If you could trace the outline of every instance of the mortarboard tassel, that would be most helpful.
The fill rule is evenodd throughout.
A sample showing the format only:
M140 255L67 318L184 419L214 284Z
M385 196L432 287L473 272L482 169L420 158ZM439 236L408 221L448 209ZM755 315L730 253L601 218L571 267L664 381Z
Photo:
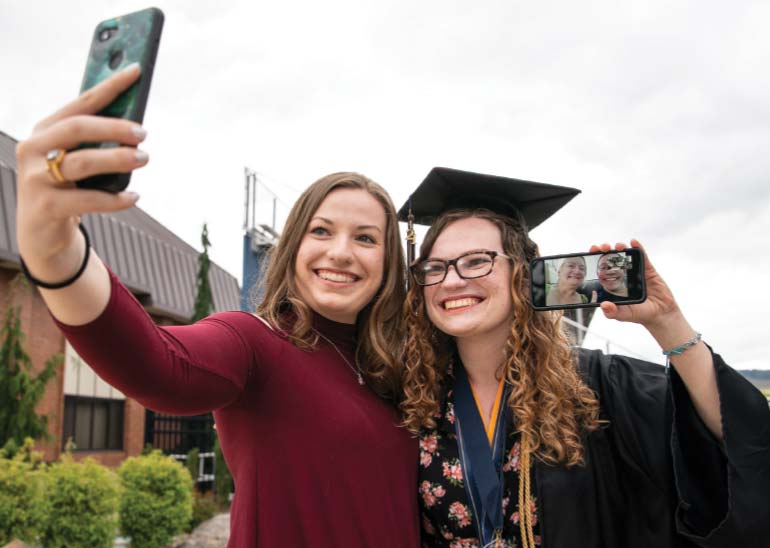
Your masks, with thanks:
M409 211L407 221L408 222L406 239L407 245L407 269L411 266L415 258L416 240L416 236L414 228L414 216L412 212L412 202L410 197L408 202L409 204ZM409 289L409 278L407 275L407 289Z

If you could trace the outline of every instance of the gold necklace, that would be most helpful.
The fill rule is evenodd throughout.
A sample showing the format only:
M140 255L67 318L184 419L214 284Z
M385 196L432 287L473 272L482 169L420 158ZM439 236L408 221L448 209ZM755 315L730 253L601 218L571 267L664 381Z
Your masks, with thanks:
M333 342L328 338L320 332L315 329L312 330L330 345L332 346L337 353L354 373L357 377L359 385L365 385L361 370L356 360L356 366L354 367L350 362Z

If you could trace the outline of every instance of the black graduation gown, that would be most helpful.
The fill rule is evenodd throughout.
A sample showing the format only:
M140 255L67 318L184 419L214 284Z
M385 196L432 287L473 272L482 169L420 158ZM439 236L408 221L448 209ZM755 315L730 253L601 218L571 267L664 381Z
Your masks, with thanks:
M548 465L533 459L533 494L537 501L537 532L542 548L706 548L770 548L770 410L765 396L715 354L714 360L721 403L724 444L717 442L696 414L688 394L675 369L630 358L578 349L580 372L599 398L602 418L609 422L584 438L585 465L570 468ZM422 445L436 435L441 440L433 456L453 464L459 456L451 417L453 380L450 376L438 428L421 439L421 485L435 489L438 485L423 480L440 481L441 472L426 476L438 465ZM423 546L451 546L452 540L441 541L441 531L453 530L457 539L457 524L445 521L446 510L436 511L442 503L437 498L432 508L422 499L423 524L434 531L423 531ZM464 489L442 488L464 504L468 504ZM421 496L433 505L436 491L421 488ZM506 485L514 505L516 485Z
M604 355L598 351L580 350L580 367L586 381L598 394L602 416L609 424L586 437L585 466L568 468L549 466L538 461L533 468L540 506L540 531L543 548L585 547L672 548L694 547L770 547L770 410L765 396L715 354L714 359L721 405L724 445L717 442L699 418L676 370L622 356Z

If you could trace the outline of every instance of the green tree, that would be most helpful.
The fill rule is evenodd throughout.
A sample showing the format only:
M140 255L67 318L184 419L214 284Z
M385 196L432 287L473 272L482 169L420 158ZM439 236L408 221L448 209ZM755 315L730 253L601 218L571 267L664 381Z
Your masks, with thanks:
M193 323L210 315L214 310L214 305L211 287L209 282L210 260L208 253L208 249L211 245L208 236L207 224L204 223L201 236L201 242L203 247L203 251L198 258L198 267L195 302L193 315L190 321ZM188 465L191 475L194 480L198 477L198 461L199 449L197 448L190 452L193 453L192 459L188 453ZM209 433L213 437L215 437L215 433L212 428ZM200 415L203 416L210 416L210 414Z
M24 334L21 328L21 306L13 304L13 297L21 288L26 289L26 282L20 274L14 279L9 296L8 304L0 334L0 444L5 444L9 451L22 446L26 437L37 439L48 439L47 416L39 416L36 412L36 407L44 393L45 387L49 380L55 376L57 367L62 363L62 354L57 354L46 361L42 370L36 375L31 373L32 365L31 360L24 348Z
M215 491L219 500L220 504L225 505L229 503L228 496L234 492L234 481L225 461L223 455L218 437L216 438L214 447L215 459Z
M198 267L196 295L193 316L190 318L193 323L204 318L212 313L214 309L213 297L209 280L210 260L208 254L208 249L211 245L208 236L207 226L204 222L201 238L203 248L203 252L198 256Z
M199 475L199 468L200 456L199 458L200 451L198 447L193 448L187 453L186 466L190 474L194 485Z

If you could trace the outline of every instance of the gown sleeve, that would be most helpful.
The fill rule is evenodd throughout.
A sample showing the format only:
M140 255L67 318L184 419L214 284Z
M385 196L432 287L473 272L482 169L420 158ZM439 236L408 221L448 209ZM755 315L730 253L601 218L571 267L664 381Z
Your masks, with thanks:
M718 354L712 354L720 399L724 442L719 442L706 427L697 413L682 380L673 366L668 368L622 356L604 356L597 352L592 357L600 402L612 424L620 454L632 461L664 492L671 491L676 498L676 532L702 548L767 547L770 543L770 425L770 410L766 398L740 374L728 366ZM671 487L671 467L675 486Z
M217 314L188 326L158 327L129 290L111 273L111 295L107 306L100 316L88 324L77 326L70 326L54 320L72 346L97 374L108 383L148 408L161 412L180 415L200 414L222 407L238 398L249 378L253 361L252 352L237 329L227 319L242 312Z

